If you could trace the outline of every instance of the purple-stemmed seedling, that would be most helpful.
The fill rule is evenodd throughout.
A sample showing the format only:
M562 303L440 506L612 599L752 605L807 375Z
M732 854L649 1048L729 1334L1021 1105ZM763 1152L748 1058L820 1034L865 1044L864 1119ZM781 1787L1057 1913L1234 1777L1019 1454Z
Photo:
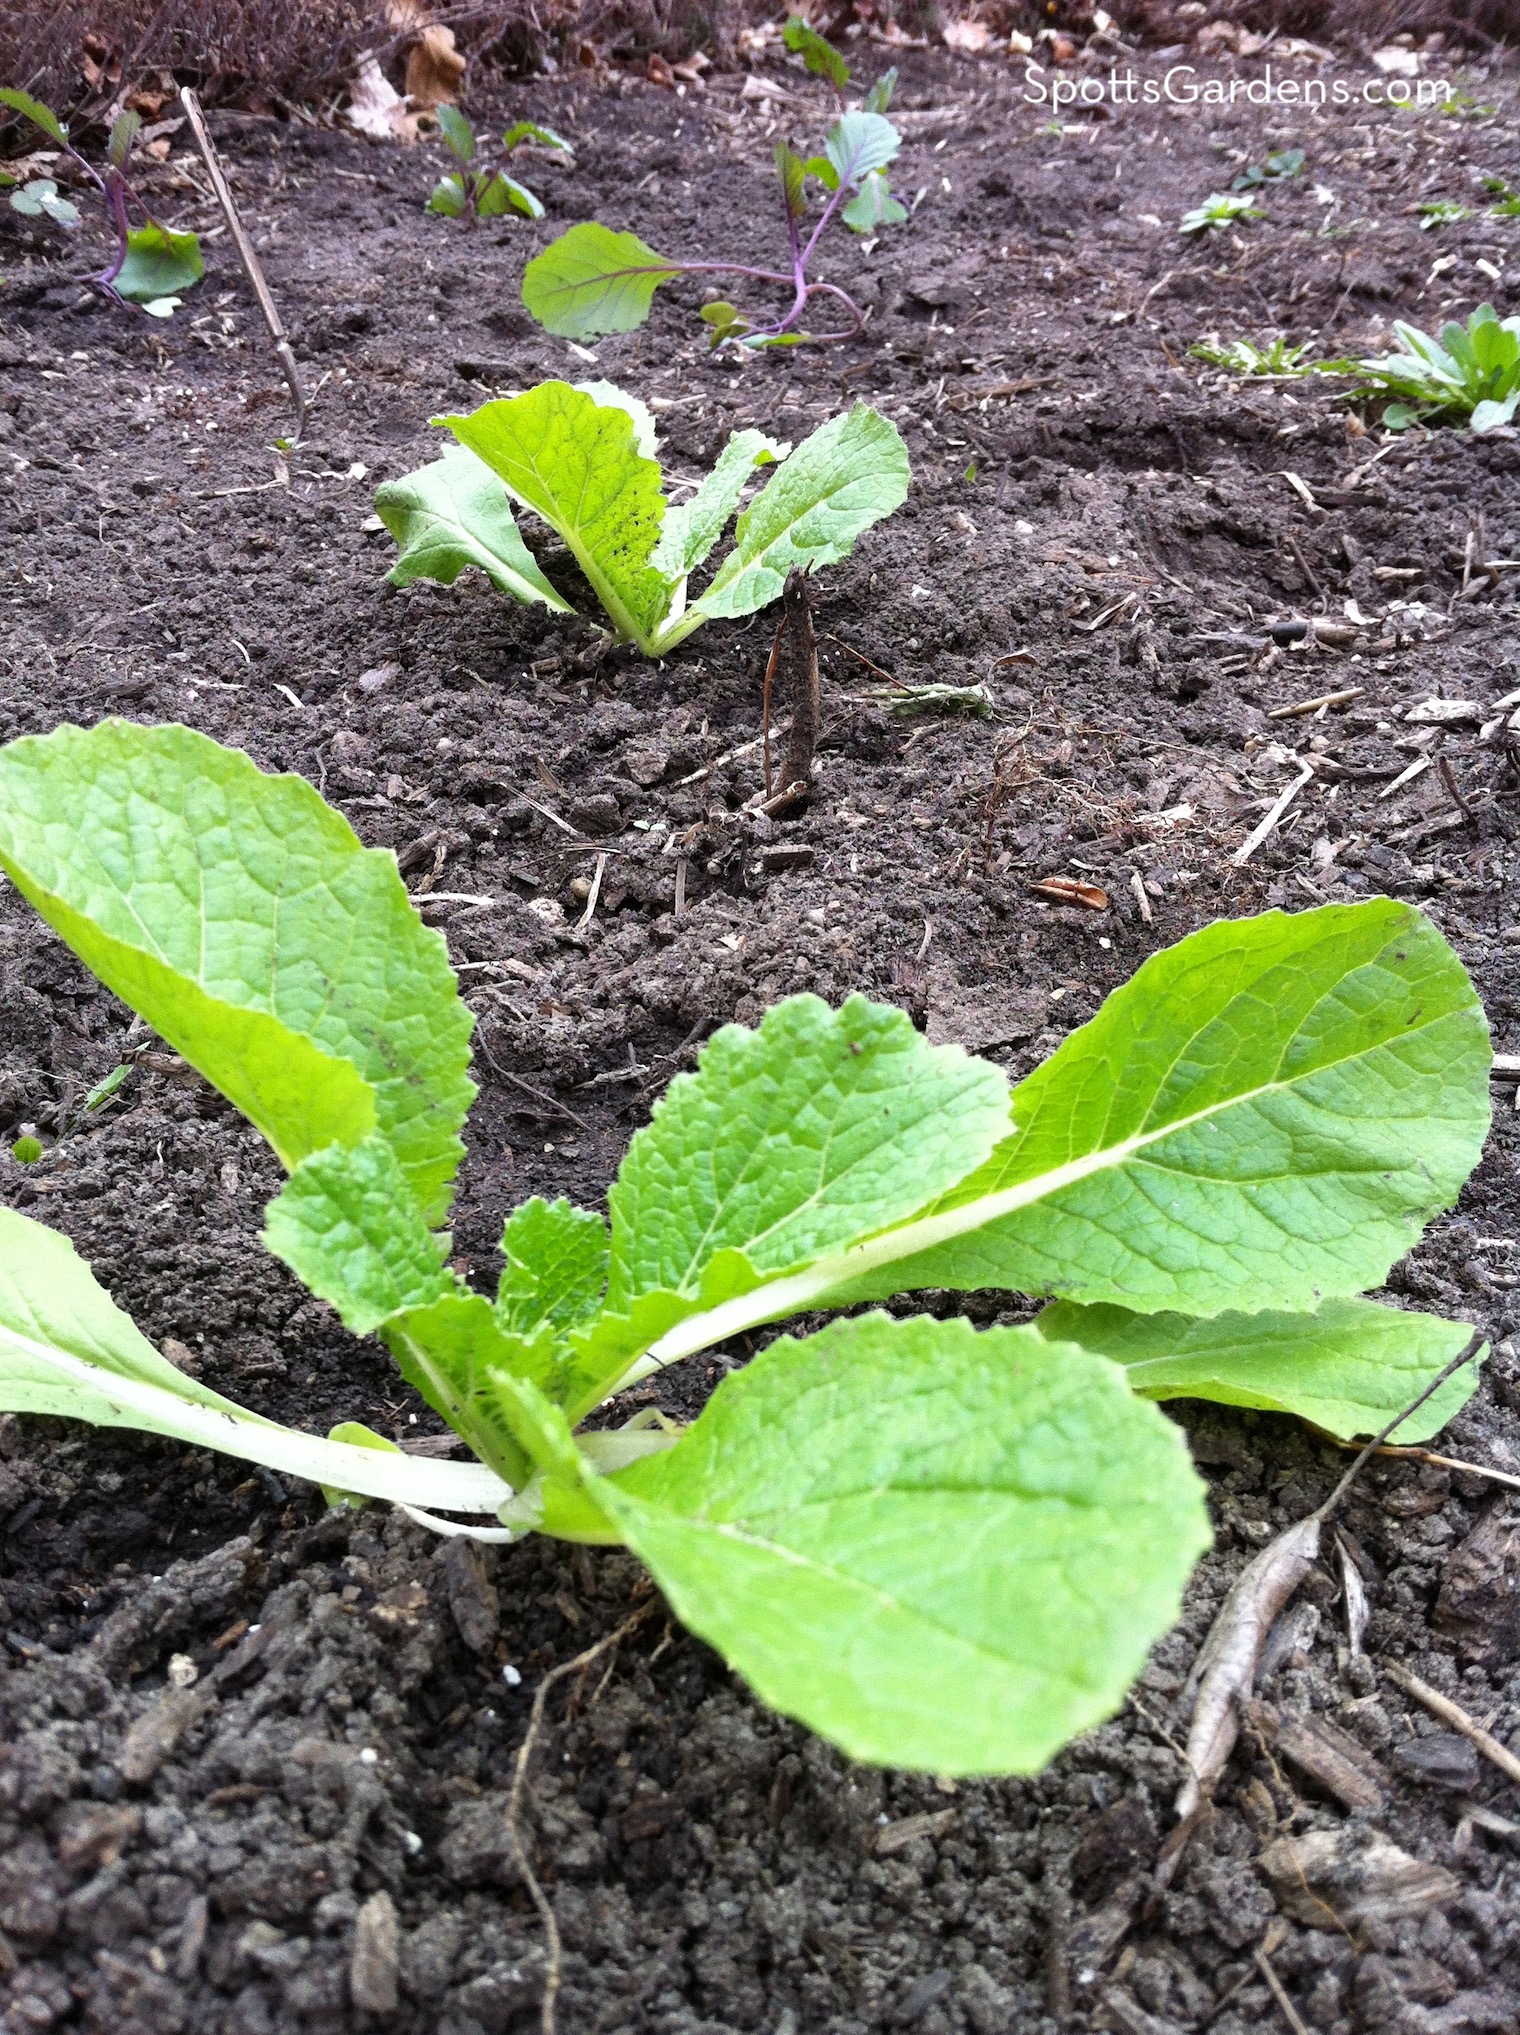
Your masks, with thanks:
M101 195L117 240L112 257L102 270L84 279L118 304L136 304L153 317L170 317L185 292L204 274L198 238L193 232L174 232L156 219L127 176L127 165L141 122L136 112L122 112L111 127L103 173L70 142L67 128L50 107L17 88L0 89L0 103L26 118L56 143ZM24 182L10 192L11 207L24 214L44 213L67 228L78 223L78 212L71 202L59 196L51 178ZM145 222L135 229L130 223L133 206Z

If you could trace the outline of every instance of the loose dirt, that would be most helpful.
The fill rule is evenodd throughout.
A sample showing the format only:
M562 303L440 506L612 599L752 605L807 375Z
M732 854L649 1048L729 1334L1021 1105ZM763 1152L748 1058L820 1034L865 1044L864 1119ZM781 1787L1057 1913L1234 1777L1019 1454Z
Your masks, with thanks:
M779 137L817 146L823 99L790 70L784 98L542 83L505 94L492 115L549 119L576 140L575 170L536 169L549 217L477 231L424 215L428 154L225 113L214 122L316 395L307 440L281 456L289 415L251 303L219 240L206 284L170 326L109 310L68 277L84 260L0 210L0 464L6 464L2 737L110 714L186 722L318 783L369 843L394 847L428 920L444 929L477 1018L477 1080L455 1248L488 1281L506 1208L538 1190L597 1203L652 1099L711 1029L795 990L872 992L1022 1074L1152 952L1218 915L1393 893L1428 909L1474 973L1502 1051L1520 1047L1515 758L1477 733L1519 678L1520 558L1520 446L1513 436L1353 436L1330 384L1232 382L1187 355L1196 338L1282 330L1342 353L1484 299L1520 309L1520 223L1485 219L1475 175L1514 172L1520 115L1513 76L1470 76L1455 114L1124 108L1057 128L1005 68L911 53L902 63L910 226L829 256L871 317L862 344L732 363L704 351L691 284L665 290L646 330L579 355L531 326L516 298L524 258L573 219L596 216L671 250L772 262L782 233L768 161ZM1289 1421L1178 1407L1211 1488L1219 1538L1129 1703L1037 1778L971 1786L862 1770L756 1706L715 1657L653 1610L610 1667L556 1693L526 1822L566 1943L560 2028L674 2035L1241 2029L1301 2022L1331 2032L1513 2030L1520 1996L1513 1789L1378 1672L1389 1659L1457 1698L1502 1741L1520 1732L1517 1531L1494 1484L1402 1461L1377 1464L1344 1517L1349 1552L1373 1604L1363 1655L1346 1646L1339 1554L1324 1561L1259 1693L1279 1717L1339 1730L1376 1769L1378 1806L1344 1810L1257 1721L1168 1892L1150 1880L1180 1772L1175 1696L1230 1579L1269 1534L1323 1497L1344 1459ZM384 1513L325 1514L315 1493L176 1446L13 1417L0 1424L0 1962L7 2030L500 2034L537 2025L543 1938L507 1843L504 1793L538 1679L621 1622L648 1588L631 1560L531 1542L477 1559ZM669 468L690 479L741 424L795 438L856 396L890 413L912 450L913 497L816 588L825 708L818 784L801 816L748 821L770 621L710 626L663 666L607 651L589 624L506 607L482 582L388 589L389 539L367 526L372 485L431 456L430 417L548 377L599 374L653 400ZM350 1417L413 1440L437 1424L258 1244L275 1162L218 1098L145 1034L8 892L0 896L0 1127L36 1122L54 1143L35 1167L0 1161L5 1200L67 1231L149 1335L250 1407L318 1429ZM1493 1336L1484 1389L1445 1437L1451 1453L1520 1472L1520 1210L1514 1089L1497 1087L1493 1140L1463 1200L1389 1285ZM1305 149L1305 174L1266 191L1267 224L1181 241L1180 213L1281 147ZM895 715L884 691L935 682L986 687L991 715ZM214 223L177 152L156 187L175 223ZM1433 695L1474 708L1424 748L1402 714ZM1271 622L1317 614L1344 626L1336 645L1273 645ZM746 1348L736 1346L664 1388L688 1412ZM1304 764L1314 772L1245 866L1231 859ZM1102 911L1031 894L1050 876L1099 887ZM1421 233L1413 206L1458 197L1474 217ZM89 1089L125 1059L133 1070L108 1107L82 1113ZM1381 1838L1437 1872L1391 1868Z

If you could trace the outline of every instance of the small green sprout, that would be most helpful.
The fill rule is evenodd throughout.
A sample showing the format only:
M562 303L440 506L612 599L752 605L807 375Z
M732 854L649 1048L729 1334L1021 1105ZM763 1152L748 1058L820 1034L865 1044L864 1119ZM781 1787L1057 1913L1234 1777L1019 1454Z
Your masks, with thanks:
M1495 219L1520 217L1520 193L1510 189L1502 178L1493 176L1483 178L1484 187L1494 201L1488 208L1488 217Z
M1421 202L1417 207L1421 231L1427 231L1464 220L1471 216L1468 209L1455 200L1432 200Z
M27 1127L23 1126L22 1132L10 1147L12 1158L22 1165L30 1165L41 1159L44 1153L44 1147L40 1139Z
M1253 204L1249 194L1213 193L1200 205L1185 215L1178 228L1180 235L1189 236L1208 230L1223 230L1236 224L1265 219L1268 215L1265 210Z
M1308 343L1293 347L1282 337L1275 338L1265 349L1244 338L1225 345L1218 344L1216 335L1211 335L1189 348L1192 355L1236 375L1275 379L1300 378L1312 372L1312 367L1301 364L1311 349Z
M1234 180L1231 189L1237 192L1254 190L1269 182L1285 181L1299 175L1305 167L1306 158L1303 150L1295 148L1270 154L1263 165L1251 165Z
M424 209L449 217L465 217L473 227L479 220L503 216L511 209L532 220L544 216L544 206L534 192L497 165L476 168L477 136L467 120L454 106L443 104L435 112L443 138L460 168L441 177ZM553 129L524 119L507 129L502 139L500 162L505 162L523 145L533 145L573 158L572 144Z

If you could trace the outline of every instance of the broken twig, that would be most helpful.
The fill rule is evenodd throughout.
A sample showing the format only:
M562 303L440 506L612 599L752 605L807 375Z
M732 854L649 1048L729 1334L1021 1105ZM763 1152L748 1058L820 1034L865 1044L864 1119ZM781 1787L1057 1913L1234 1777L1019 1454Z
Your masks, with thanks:
M1383 1662L1384 1673L1403 1691L1473 1744L1475 1748L1513 1782L1520 1783L1520 1760L1474 1720L1462 1706L1437 1691L1411 1672L1394 1663Z
M185 86L179 94L237 255L260 310L296 408L295 442L299 442L304 430L306 403L291 345L257 255L237 211L208 130L195 91Z

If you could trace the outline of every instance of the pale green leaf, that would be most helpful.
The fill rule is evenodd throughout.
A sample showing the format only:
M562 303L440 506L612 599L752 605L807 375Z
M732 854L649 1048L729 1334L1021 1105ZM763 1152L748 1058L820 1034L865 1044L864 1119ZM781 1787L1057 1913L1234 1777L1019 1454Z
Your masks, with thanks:
M458 174L450 173L442 177L434 188L425 209L429 212L449 217L462 217L467 208L467 196L463 180Z
M576 224L528 264L523 275L522 300L529 313L552 334L580 341L633 330L645 322L658 285L682 272L681 264L662 257L631 232L616 232L596 222Z
M458 1131L474 1092L467 1073L470 1015L459 999L443 937L420 923L389 853L363 849L348 824L299 776L265 776L245 755L180 726L146 728L110 720L88 731L68 727L0 749L0 866L84 962L256 1123L288 1167L334 1141L352 1145L376 1130L392 1145L425 1220L441 1218L462 1149Z
M192 232L175 232L154 222L129 232L126 257L111 283L117 294L128 301L145 305L182 294L200 280L204 272L198 237Z
M1133 1390L1153 1399L1188 1397L1296 1415L1344 1439L1377 1433L1469 1342L1471 1327L1358 1299L1326 1300L1315 1313L1226 1313L1203 1319L1166 1312L1144 1315L1107 1305L1085 1307L1062 1301L1044 1309L1033 1325L1050 1342L1075 1344L1125 1366ZM1478 1365L1465 1366L1398 1430L1395 1441L1414 1443L1438 1433L1477 1389Z
M279 1426L241 1408L166 1362L106 1295L67 1238L0 1206L0 1411L54 1415L151 1433L227 1454L323 1485L419 1506L491 1514L512 1488L481 1464L454 1464L407 1458L380 1462L368 1450Z
M1434 926L1412 906L1384 900L1216 923L1153 958L1013 1094L1014 1132L986 1163L910 1226L862 1247L858 1261L881 1263L881 1273L833 1289L835 1304L918 1287L999 1288L1126 1306L1141 1312L1304 1309L1376 1286L1436 1212L1450 1205L1479 1156L1487 1129L1489 1045L1483 1009L1460 963ZM907 1256L918 1238L938 1246Z
M720 1651L770 1706L796 1717L858 1759L945 1774L1033 1772L1068 1738L1112 1715L1152 1644L1176 1617L1183 1581L1210 1539L1202 1489L1177 1428L1127 1391L1120 1370L1076 1349L1049 1345L1030 1328L975 1333L965 1321L893 1321L878 1315L838 1323L802 1343L783 1338L722 1384L680 1444L594 1485L594 1498L649 1567L678 1617Z
M600 403L589 392L551 380L516 398L491 401L468 415L450 415L440 420L505 482L509 494L536 512L564 539L622 636L642 641L650 635L670 604L671 584L650 565L665 511L659 465L638 452L635 420L622 404Z
M856 194L842 208L841 217L852 230L862 234L877 232L887 225L900 224L908 218L907 208L891 193L889 181L883 172L873 171L864 178Z
M438 1241L417 1212L406 1177L388 1143L376 1136L354 1146L332 1145L303 1161L266 1211L264 1241L271 1252L292 1268L310 1290L333 1305L350 1331L366 1335L403 1310L424 1307L458 1289L442 1258Z
M473 161L476 151L476 139L469 121L455 106L441 102L433 111L442 135L451 152L460 163L467 164Z
M889 107L898 79L898 73L896 67L891 67L874 82L867 92L862 103L862 110L870 113L885 114Z
M107 157L110 164L117 169L124 169L142 123L140 114L124 110L115 120L109 132L107 148Z
M668 509L652 562L655 568L670 579L682 579L706 559L736 509L743 489L756 466L786 459L790 446L773 440L757 430L749 429L732 434L713 468L690 501Z
M843 115L825 137L825 151L843 185L857 185L872 172L885 169L898 155L901 143L899 132L881 113L861 111Z
M510 1331L530 1336L545 1321L562 1334L595 1316L606 1280L608 1257L607 1227L600 1215L578 1208L563 1198L551 1203L535 1196L515 1209L505 1225L501 1247L505 1263L495 1304L499 1324Z
M706 1044L696 1075L678 1077L630 1146L610 1196L612 1244L608 1308L622 1312L634 1296L658 1289L695 1292L705 1266L723 1250L737 1250L761 1273L777 1274L909 1213L934 1191L931 1180L949 1185L979 1163L1007 1128L1007 1089L1001 1071L953 1046L929 1047L903 1012L854 996L836 1013L814 996L797 996L768 1011L758 1031L727 1025Z
M521 537L501 482L481 460L462 447L399 480L384 483L376 490L374 507L402 549L388 577L397 586L425 577L449 586L471 565L483 571L500 591L525 604L537 601L558 612L571 612L570 605L549 583Z
M657 429L653 413L644 401L605 379L597 379L574 384L577 389L590 396L598 406L622 409L634 424L634 446L640 457L652 461L657 458Z
M802 161L786 143L777 143L774 150L774 159L782 188L784 202L789 218L794 222L800 220L806 212L805 183L805 169Z
M910 479L907 450L894 424L874 411L859 404L822 424L789 456L738 520L734 547L690 613L704 617L734 617L750 613L779 597L791 570L830 564L847 557L860 533L898 508L906 497Z
M532 1338L515 1334L501 1327L489 1300L458 1287L429 1304L399 1313L381 1325L379 1333L396 1360L403 1376L493 1470L516 1490L522 1486L539 1451L523 1442L519 1405L510 1388L512 1380L553 1387L557 1349L549 1329Z

